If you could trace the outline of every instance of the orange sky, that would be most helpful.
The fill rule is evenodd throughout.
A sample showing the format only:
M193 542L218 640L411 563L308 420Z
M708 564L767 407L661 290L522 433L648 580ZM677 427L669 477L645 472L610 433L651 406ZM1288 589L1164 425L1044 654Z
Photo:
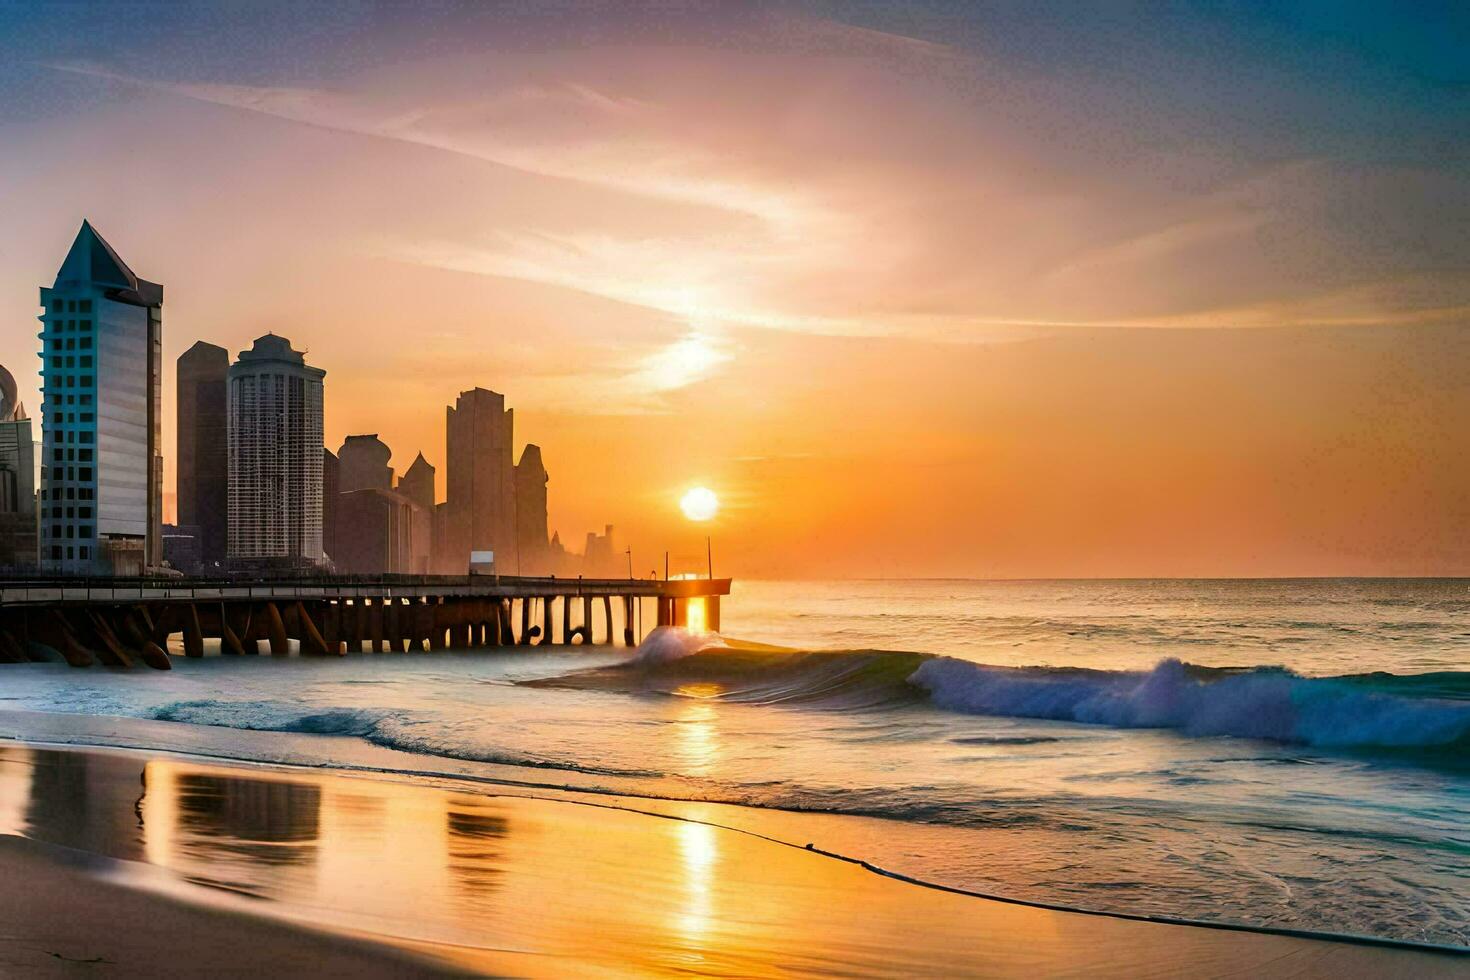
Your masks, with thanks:
M926 22L877 25L773 8L651 30L646 23L468 25L450 41L393 29L370 56L260 51L213 61L177 38L148 55L29 41L30 58L0 81L19 94L0 128L0 308L9 324L0 351L34 406L36 286L48 284L85 216L142 276L164 283L168 458L172 465L172 360L198 338L239 350L268 329L287 336L326 372L328 442L379 432L402 470L419 450L442 467L444 404L477 383L504 392L517 413L518 440L541 443L551 475L551 523L571 545L607 521L624 528L641 572L660 564L663 550L702 566L703 534L678 518L678 494L704 482L727 503L713 530L718 571L752 575L1209 575L1470 573L1470 353L1469 180L1445 126L1441 86L1387 58L1306 38L1276 62L1253 36L1138 42L1127 67L1029 48L1015 24L957 37Z

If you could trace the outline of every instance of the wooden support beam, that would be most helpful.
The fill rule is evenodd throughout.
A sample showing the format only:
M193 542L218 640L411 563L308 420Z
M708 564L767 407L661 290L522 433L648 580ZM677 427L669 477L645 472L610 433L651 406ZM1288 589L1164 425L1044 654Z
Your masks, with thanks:
M519 640L519 644L530 644L533 638L531 622L531 614L534 601L531 597L523 597L520 599L521 605L521 629Z
M278 607L274 602L267 601L264 605L263 610L265 621L264 625L270 642L271 653L275 656L284 656L289 654L289 640L284 620Z
M303 654L309 655L324 656L330 654L327 645L304 603L298 600L294 607L300 633L301 650Z
M91 608L86 611L83 623L90 628L90 635L98 641L103 652L104 662L114 665L125 667L132 667L132 658L104 619L100 610L96 608Z
M0 662L11 663L20 663L27 662L28 658L20 644L11 634L8 629L0 628Z
M447 615L441 602L435 601L431 599L428 604L431 625L428 632L429 646L431 650L441 650L445 648L445 636L447 629Z
M624 645L628 647L635 647L639 641L637 635L635 605L638 600L631 596L623 596L624 612L624 624L623 635Z
M60 609L53 608L48 610L39 624L38 635L41 641L57 650L71 667L89 667L97 660L92 653L80 644L68 625Z
M554 597L545 596L541 598L543 618L543 626L538 645L548 645L554 643Z
M603 600L606 630L605 637L605 642L610 646L615 645L616 641L616 637L612 607L612 598L608 595L603 595Z
M371 604L365 608L368 618L368 636L373 653L384 653L384 616L383 599L375 598L367 601Z
M380 599L384 641L384 649L389 652L400 652L398 615L399 602L395 597L394 598Z
M339 655L343 653L341 638L341 601L323 600L319 606L321 618L319 625L329 654Z
M196 605L192 602L185 604L181 612L185 653L189 658L203 658L203 634Z
M430 640L433 630L434 615L432 603L421 600L416 602L413 607L414 615L415 646L417 650L425 652L430 648Z
M568 645L572 643L571 611L572 603L572 596L562 596L562 643Z
M119 637L130 644L140 658L151 668L165 670L171 669L171 662L165 650L151 639L151 633L145 610L141 607L118 609L115 616L116 630Z

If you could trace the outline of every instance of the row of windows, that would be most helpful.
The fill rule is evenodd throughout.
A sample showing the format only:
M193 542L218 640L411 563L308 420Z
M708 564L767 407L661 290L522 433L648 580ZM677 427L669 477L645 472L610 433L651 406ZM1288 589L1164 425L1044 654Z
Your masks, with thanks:
M65 320L51 319L46 321L53 333L76 332L83 332L90 331L92 327L92 321L88 319L78 320ZM52 342L56 342L55 337Z
M88 448L78 450L69 448L64 450L60 447L56 447L53 451L53 462L57 463L66 462L93 462L93 450Z
M56 388L92 387L93 377L90 375L60 375L50 377L45 380L54 383ZM48 383L47 388L52 387Z
M90 487L69 487L64 487L66 500L93 500L95 491ZM50 500L59 500L63 499L61 487L49 488ZM41 492L41 500L48 500L48 489L43 488Z
M79 364L77 356L71 355L64 356L54 354L51 358L51 365L52 369L71 368L92 368L94 358L90 355L81 355Z
M52 482L61 480L91 482L93 478L93 468L89 466L85 467L79 467L67 466L65 478L61 473L61 469L58 465L44 477Z
M86 424L95 422L95 416L93 412L74 413L76 412L67 413L56 411L50 408L46 409L48 416L55 416L49 420L51 425L82 423Z
M65 300L52 296L51 303L52 312L73 312L90 313L92 309L92 303L91 299L75 300Z
M64 516L68 518L92 519L92 509L90 506L86 507L73 507L69 506L65 508L65 513L63 516L63 509L59 504L52 507L50 516L54 519L60 519Z
M93 443L95 434L91 429L86 430L48 431L46 437L48 443L52 444L65 442L89 444Z
M72 546L65 546L65 559L79 558L84 560L90 558L90 546L83 546L74 549ZM51 560L59 561L63 559L63 546L54 544L51 548ZM74 554L74 550L79 553Z
M86 350L92 350L93 338L89 335L76 338L53 338L47 341L48 349L53 353L64 350L68 351L77 349Z
M62 404L71 405L79 404L84 406L92 405L93 396L88 393L63 395L55 393L46 394L43 404L43 409L49 412L55 411L55 407Z
M51 538L58 539L64 537L68 539L78 538L83 539L90 539L92 535L92 525L70 525L56 524L51 526Z

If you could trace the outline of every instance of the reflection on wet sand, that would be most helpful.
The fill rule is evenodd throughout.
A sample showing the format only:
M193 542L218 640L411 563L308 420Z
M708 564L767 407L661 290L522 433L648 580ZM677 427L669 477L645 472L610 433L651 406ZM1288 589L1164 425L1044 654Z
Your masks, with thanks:
M921 975L1006 973L1158 975L1231 969L1244 973L1288 954L1305 976L1393 969L1427 975L1459 964L1419 955L1265 936L1129 922L1005 905L905 885L819 855L710 825L719 809L694 803L683 807L682 819L663 819L597 802L482 795L415 783L306 772L224 767L171 759L0 747L0 830L165 868L177 881L269 901L269 908L315 925L350 929L423 949L467 967L526 975L614 973ZM686 724L692 751L714 732L692 711Z

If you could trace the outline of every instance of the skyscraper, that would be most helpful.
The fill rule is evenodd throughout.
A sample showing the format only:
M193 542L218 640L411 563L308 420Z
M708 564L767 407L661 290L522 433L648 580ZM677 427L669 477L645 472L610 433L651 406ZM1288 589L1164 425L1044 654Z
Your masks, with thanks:
M494 551L498 568L505 570L515 542L513 442L513 411L504 407L504 395L480 388L461 393L454 406L447 409L446 422L447 508L444 535L444 554L435 559L441 571L465 573L471 551Z
M92 574L139 574L161 562L162 457L160 443L162 285L139 279L85 220L51 287L40 289L42 331L43 445L41 504L44 510L41 556L43 567L50 571Z
M225 561L227 553L228 504L228 431L227 414L229 357L226 349L199 340L177 360L177 443L176 466L178 525L196 528L198 561L208 570Z
M12 568L34 568L38 557L38 530L35 485L35 458L31 422L18 398L17 386L11 373L0 366L0 565Z
M295 566L320 564L323 559L323 370L306 364L303 353L293 350L288 340L272 334L259 338L229 369L228 425L229 429L229 519L228 550L231 563L243 566Z
M542 575L551 571L547 555L549 544L548 538L547 487L549 478L543 462L540 447L534 444L527 444L515 469L516 550L510 570L513 574Z

